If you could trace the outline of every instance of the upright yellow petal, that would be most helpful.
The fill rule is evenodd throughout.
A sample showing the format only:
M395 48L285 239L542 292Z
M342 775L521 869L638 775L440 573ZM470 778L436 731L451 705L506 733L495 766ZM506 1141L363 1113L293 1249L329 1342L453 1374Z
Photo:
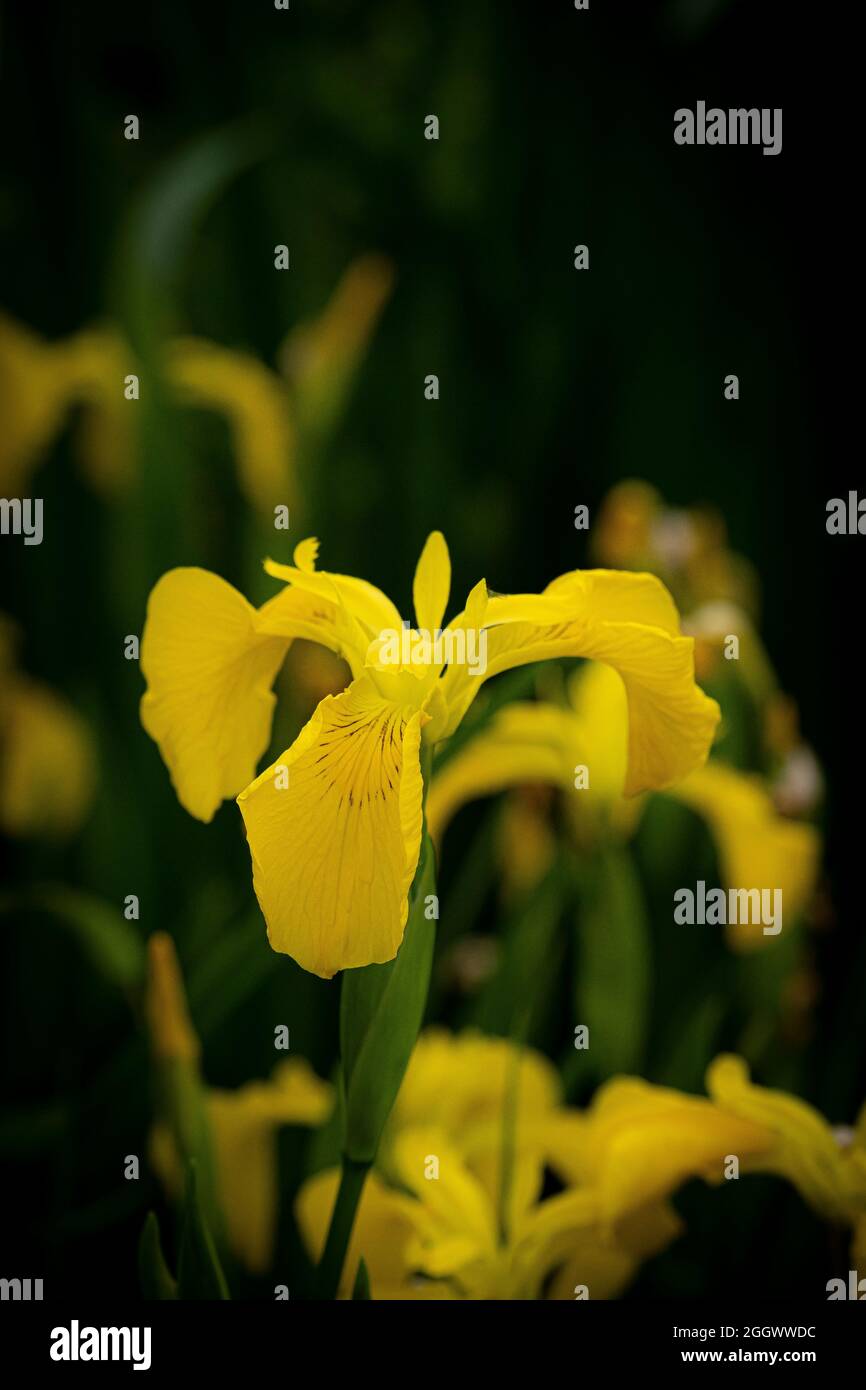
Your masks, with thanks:
M363 354L391 290L394 277L393 266L385 257L367 253L354 261L344 273L322 313L291 331L280 350L280 367L292 385L299 416L305 428L319 434L332 428L344 405Z
M451 570L449 552L442 532L434 531L428 536L417 565L413 585L413 598L417 626L420 631L432 634L441 628L450 592Z
M178 1062L197 1065L201 1052L201 1044L192 1024L179 961L173 939L167 932L158 931L151 934L147 944L148 971L145 995L145 1013L153 1056L161 1063Z
M171 570L158 581L150 596L141 646L141 668L149 687L141 702L141 723L159 747L181 804L195 817L208 822L223 799L233 796L254 777L256 764L268 745L275 697L270 689L288 646L287 640L258 632L255 611L231 585L201 568Z
M279 593L262 605L255 615L254 624L259 634L289 638L302 638L325 647L347 662L354 676L361 674L364 668L365 636L361 634L342 606L302 589L287 586Z
M306 969L328 979L338 970L391 960L399 949L408 914L408 895L419 857L421 836L422 781L419 758L422 712L402 709L382 699L367 678L360 678L341 695L324 699L291 748L239 795L238 802L245 821L252 859L254 884L273 948L291 955Z
M293 565L286 565L269 560L264 564L267 573L302 591L326 601L340 610L347 633L352 632L352 645L364 654L370 641L384 629L395 630L401 628L400 614L389 598L373 584L353 576L346 576L316 569L315 564L319 543L311 537L296 546Z
M470 1028L457 1036L436 1027L425 1030L416 1044L392 1114L394 1128L415 1128L427 1123L438 1126L454 1139L463 1141L476 1128L501 1121L516 1051L519 1055L516 1080L517 1112L519 1121L554 1110L560 1100L561 1087L555 1066L542 1054L528 1047L520 1047L509 1039L487 1036Z

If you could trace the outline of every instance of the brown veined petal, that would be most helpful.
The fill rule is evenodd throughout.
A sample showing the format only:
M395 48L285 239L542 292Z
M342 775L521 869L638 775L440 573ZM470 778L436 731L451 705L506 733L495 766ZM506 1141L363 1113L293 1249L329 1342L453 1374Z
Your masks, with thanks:
M369 679L363 676L338 697L326 697L291 747L236 798L245 821L253 865L254 884L273 948L290 955L304 968L326 979L340 970L394 959L401 942L408 914L408 896L420 852L423 786L418 753L423 714L382 699Z

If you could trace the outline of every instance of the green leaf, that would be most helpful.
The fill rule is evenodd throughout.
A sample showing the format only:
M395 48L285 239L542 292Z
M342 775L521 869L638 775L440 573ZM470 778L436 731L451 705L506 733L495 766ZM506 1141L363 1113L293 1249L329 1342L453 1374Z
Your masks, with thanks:
M134 989L143 979L145 959L144 940L120 911L98 897L64 887L43 886L21 893L0 896L0 914L16 911L44 912L69 929L76 938L80 947L104 977L123 991Z
M177 330L175 307L181 273L201 220L229 182L264 153L261 132L247 122L220 128L192 141L165 163L134 204L120 244L114 274L114 288L130 341L145 358L166 335Z
M138 1267L142 1297L148 1300L176 1300L178 1296L177 1284L170 1272L163 1253L158 1223L155 1213L151 1210L146 1218L140 1237L138 1249Z
M671 1019L666 1043L661 1052L661 1057L653 1078L659 1084L686 1091L702 1091L707 1065L717 1049L717 1042L725 1012L725 1002L722 997L704 996L687 1002Z
M424 916L426 898L435 892L435 856L426 834L410 900L405 937L394 961L344 972L341 991L341 1050L345 1099L344 1155L354 1162L364 1164L374 1160L383 1127L395 1100L418 1035L426 1004L435 938L434 924Z
M362 1256L359 1263L352 1295L352 1301L359 1301L370 1300L371 1296L369 1275L365 1261Z
M190 1161L187 1168L184 1222L178 1264L178 1297L187 1300L228 1300L230 1296L213 1238L200 1202L195 1162Z
M587 1024L594 1073L603 1079L617 1072L639 1071L643 1060L648 1029L651 962L649 927L640 885L630 855L619 848L610 847L597 852L588 871L581 875L583 893L578 913L577 1022Z
M566 884L561 863L556 863L532 892L520 901L504 928L502 957L496 972L483 988L469 1013L471 1023L485 1032L528 1039L533 1036L539 1013L555 989L562 962L562 943L557 940L566 892Z

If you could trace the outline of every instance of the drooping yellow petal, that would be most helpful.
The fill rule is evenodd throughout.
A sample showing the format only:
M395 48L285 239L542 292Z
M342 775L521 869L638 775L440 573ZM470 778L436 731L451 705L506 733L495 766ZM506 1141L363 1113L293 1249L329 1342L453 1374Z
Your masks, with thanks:
M778 1174L794 1184L806 1201L831 1220L843 1221L850 1218L846 1174L842 1150L825 1119L808 1104L795 1097L750 1083L747 1064L739 1057L723 1053L711 1063L706 1078L708 1092L719 1108L767 1131L771 1139L769 1150L749 1159L751 1170Z
M546 1142L550 1164L572 1182L593 1187L599 1194L600 1216L610 1224L647 1204L669 1196L689 1177L701 1177L714 1183L723 1180L725 1158L732 1154L742 1160L767 1152L773 1139L764 1127L706 1100L631 1078L615 1078L600 1089L589 1110L581 1116L556 1116L547 1125Z
M233 796L255 775L255 768L269 741L274 698L270 688L287 649L287 639L258 632L255 611L233 587L215 575L199 568L173 569L159 580L150 596L141 646L141 668L149 687L140 704L143 727L158 744L181 804L195 817L208 822L223 799Z
M0 827L9 835L19 837L64 837L76 831L90 807L95 785L95 755L89 728L71 705L48 687L18 674L3 678L0 693Z
M669 793L697 811L707 822L717 843L723 877L727 886L781 890L785 917L792 923L801 914L815 888L819 865L820 837L814 826L779 816L761 781L717 761L710 761L670 789ZM732 944L744 950L767 944L760 924L740 921L729 925L728 934Z
M423 713L404 710L382 699L367 678L360 678L341 695L324 699L291 748L239 795L238 802L245 821L253 865L254 884L273 949L292 955L304 968L327 979L339 970L393 959L400 945L408 914L408 894L418 862L421 836L422 779L418 754Z
M417 626L420 631L432 634L441 628L450 592L451 568L447 545L441 532L435 531L428 536L417 565L413 585L413 598Z
M167 378L186 402L219 411L226 416L231 427L241 489L254 506L266 511L278 504L294 504L296 493L294 465L294 435L285 387L278 376L253 357L197 338L181 338L168 345Z
M629 716L628 767L624 791L628 795L665 786L689 773L706 758L719 718L718 706L694 684L693 640L680 637L676 609L665 587L654 576L610 571L578 571L555 580L542 595L525 595L490 599L486 612L487 662L485 673L472 676L466 666L449 668L442 679L450 713L446 733L456 727L484 679L527 662L581 655L605 662L617 669L626 689Z

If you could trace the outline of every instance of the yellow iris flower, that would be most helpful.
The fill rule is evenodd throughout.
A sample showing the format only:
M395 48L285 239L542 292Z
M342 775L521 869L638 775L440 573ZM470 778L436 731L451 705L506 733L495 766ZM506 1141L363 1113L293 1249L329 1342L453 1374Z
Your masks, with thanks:
M471 1032L456 1037L434 1028L420 1037L391 1118L378 1174L372 1175L361 1201L340 1293L348 1297L361 1256L367 1264L374 1298L562 1299L615 1297L628 1284L642 1261L668 1245L681 1232L681 1222L668 1199L686 1181L696 1176L716 1185L723 1180L729 1154L757 1167L771 1158L775 1140L767 1127L730 1107L623 1076L604 1084L586 1112L562 1106L558 1075L546 1057L508 1041ZM338 1179L334 1170L309 1179L297 1198L298 1221L312 1256L321 1250ZM565 1184L564 1192L542 1199L545 1167ZM506 1179L503 1155L510 1135L511 1158Z
M237 796L249 839L255 887L273 945L319 976L394 958L401 943L422 838L422 744L428 748L453 734L485 679L527 662L583 655L611 664L622 678L628 710L625 792L628 796L677 781L704 761L719 718L718 707L694 683L692 640L681 636L676 608L661 582L650 575L578 570L556 579L540 594L493 596L482 579L446 630L450 642L436 646L450 594L450 561L443 535L433 531L424 547L414 576L415 629L403 628L397 607L379 589L360 579L316 570L318 541L306 540L296 548L292 566L267 561L266 572L284 583L283 590L257 610L221 578L200 569L177 569L162 577L150 595L140 661L148 686L141 708L143 726L159 745L181 803L199 819L210 820L223 798ZM274 699L271 687L289 644L296 636L317 641L346 660L353 678L344 693L323 700L292 746L256 778L254 768L268 745Z
M420 1038L391 1119L379 1174L372 1175L361 1201L340 1295L348 1298L360 1258L366 1260L374 1298L575 1298L584 1287L592 1299L619 1295L643 1260L667 1246L683 1228L668 1199L688 1180L696 1177L718 1187L730 1176L730 1158L737 1158L740 1176L769 1172L791 1183L825 1220L854 1228L854 1267L866 1265L866 1105L851 1131L834 1131L818 1112L798 1098L751 1084L744 1061L722 1054L707 1069L707 1098L688 1095L632 1077L616 1077L602 1086L585 1112L561 1105L557 1074L545 1057L507 1041L469 1033L456 1037L434 1028ZM312 1255L321 1249L338 1179L336 1171L325 1171L306 1182L295 1203L299 1225ZM501 1219L502 1144L508 1125L514 1129L507 1221ZM543 1168L551 1169L566 1186L560 1194L540 1200ZM515 1103L508 1109L508 1084L515 1085Z
M435 842L440 840L450 819L465 801L531 782L544 782L567 792L577 837L585 843L604 825L617 834L626 834L635 824L640 807L621 798L626 785L629 717L625 688L616 670L593 664L576 672L568 683L569 708L561 708L543 703L516 703L503 709L480 735L451 758L434 781L427 804L427 822ZM707 823L717 844L723 878L731 886L780 888L789 920L794 920L814 891L819 866L820 836L812 825L778 815L762 780L718 761L708 761L665 789L667 793L694 809ZM728 926L728 939L735 948L746 949L766 942L760 927L746 922ZM575 791L575 771L579 766L588 768L589 784Z
M585 1285L591 1298L613 1297L632 1277L640 1261L664 1246L680 1229L674 1216L658 1206L623 1224L615 1237L606 1236L601 1229L596 1198L592 1190L572 1189L540 1202L535 1166L516 1163L506 1236L499 1229L495 1198L441 1131L429 1128L403 1131L395 1143L395 1162L399 1191L372 1174L360 1203L339 1295L347 1298L362 1255L368 1269L373 1299L534 1299L542 1297L549 1276L556 1276L547 1294L554 1298L574 1298L576 1285ZM327 1171L311 1179L301 1190L295 1207L299 1225L312 1257L319 1256L338 1180L337 1171Z

